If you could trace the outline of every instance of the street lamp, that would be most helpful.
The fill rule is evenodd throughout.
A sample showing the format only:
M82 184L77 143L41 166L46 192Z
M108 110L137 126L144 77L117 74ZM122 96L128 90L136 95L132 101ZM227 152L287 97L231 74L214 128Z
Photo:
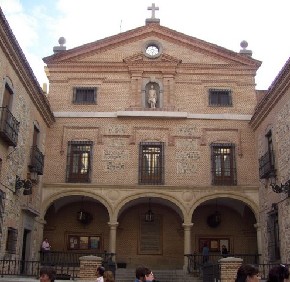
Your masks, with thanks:
M272 189L275 193L286 193L290 198L290 179L285 182L284 185L282 182L281 185L276 184L276 178L271 178L271 183L270 185Z

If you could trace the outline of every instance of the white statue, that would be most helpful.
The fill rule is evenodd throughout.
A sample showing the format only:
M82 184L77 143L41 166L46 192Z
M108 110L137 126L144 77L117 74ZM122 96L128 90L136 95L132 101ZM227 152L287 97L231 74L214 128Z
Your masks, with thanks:
M156 90L155 90L153 85L151 85L151 87L148 92L148 103L150 104L150 108L156 108L157 99L157 95Z

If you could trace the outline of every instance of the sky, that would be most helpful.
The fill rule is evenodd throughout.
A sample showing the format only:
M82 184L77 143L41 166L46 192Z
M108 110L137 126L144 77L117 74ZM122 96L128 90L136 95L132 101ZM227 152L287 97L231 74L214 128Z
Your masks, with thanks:
M65 47L69 49L145 25L145 19L151 17L151 12L146 9L154 3L159 9L155 14L160 20L160 24L177 31L223 47L236 52L241 51L240 43L245 39L248 43L248 49L253 51L253 58L263 62L256 75L256 89L268 89L275 78L290 56L289 16L290 0L180 0L176 1L170 0L50 0L0 0L0 5L10 26L30 65L41 86L48 81L44 71L44 65L42 58L53 54L53 47L58 45L58 39L63 36L66 40Z

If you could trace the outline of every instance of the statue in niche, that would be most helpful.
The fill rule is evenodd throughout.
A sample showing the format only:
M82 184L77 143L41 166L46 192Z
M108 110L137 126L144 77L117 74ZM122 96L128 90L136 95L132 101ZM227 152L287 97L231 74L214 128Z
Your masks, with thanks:
M157 93L153 85L151 85L151 87L148 92L148 103L150 106L150 108L156 108L157 98Z

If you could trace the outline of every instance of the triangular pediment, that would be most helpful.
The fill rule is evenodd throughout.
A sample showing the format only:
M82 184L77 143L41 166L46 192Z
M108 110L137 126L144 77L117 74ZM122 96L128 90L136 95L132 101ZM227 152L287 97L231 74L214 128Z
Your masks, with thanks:
M132 56L125 58L124 57L124 62L128 64L132 63L145 62L152 62L152 59L149 58L144 55L144 53L140 52L140 53L132 55ZM176 64L181 63L181 60L175 57L163 53L154 61L159 62L160 62Z
M51 56L44 58L44 62L48 63L90 62L117 62L121 63L146 62L152 60L147 58L142 51L143 46L147 40L153 40L158 41L165 46L164 51L155 61L158 62L164 62L177 64L181 62L187 64L215 64L248 66L256 69L260 66L261 62L250 57L224 48L216 45L184 34L157 24L149 24L135 29L112 36L65 51L57 53ZM114 53L114 56L110 55Z

